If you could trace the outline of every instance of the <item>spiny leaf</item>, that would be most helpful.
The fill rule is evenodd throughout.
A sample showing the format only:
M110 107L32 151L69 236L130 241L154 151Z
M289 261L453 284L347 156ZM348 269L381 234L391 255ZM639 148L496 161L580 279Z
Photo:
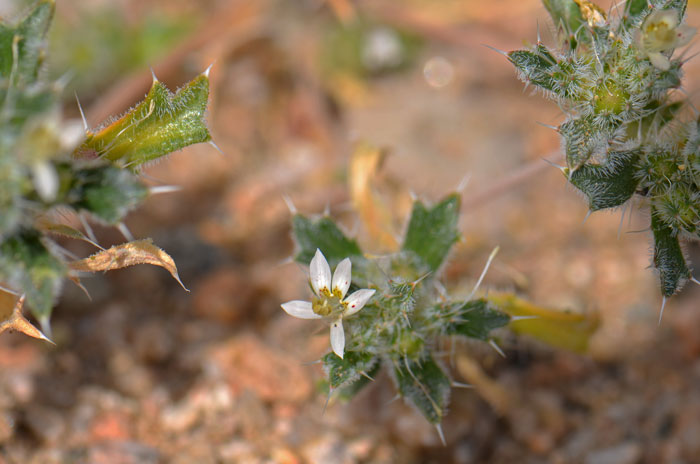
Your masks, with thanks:
M0 22L0 77L9 78L15 68L16 72L10 85L28 84L34 81L44 57L45 36L51 23L55 8L54 0L43 0L38 2L28 15L15 27ZM16 51L17 55L14 54L13 47Z
M334 265L346 257L362 257L361 251L356 241L346 237L330 217L323 217L316 219L311 219L297 213L292 219L293 236L299 249L295 257L296 261L305 264L310 262L317 248L320 249L330 264Z
M381 362L377 361L372 368L363 375L362 375L355 380L345 384L338 388L335 395L343 401L347 401L351 399L355 396L374 379L381 366Z
M322 361L328 377L331 389L335 389L351 383L357 380L363 375L373 370L376 364L378 364L378 360L373 354L360 352L346 351L342 359L333 353L329 353L322 358Z
M502 312L493 309L489 303L483 299L479 299L466 302L453 302L441 304L437 308L440 314L446 319L447 323L445 331L446 335L460 335L485 341L489 340L491 331L507 325L510 320L510 316Z
M127 170L111 166L103 166L95 168L88 168L80 170L74 172L73 186L67 195L67 202L75 209L88 211L97 218L111 225L119 224L127 214L145 199L148 194L148 188L133 174Z
M447 197L435 206L429 208L419 201L415 202L403 245L403 250L408 250L413 252L427 264L431 270L436 271L444 261L453 244L457 241L460 235L457 226L460 203L459 195L454 194Z
M509 328L515 333L528 335L538 339L552 346L566 349L580 353L586 353L590 339L599 326L599 319L597 314L580 314L537 306L512 294L504 293L490 293L486 299L494 305L514 318L509 324ZM517 318L526 318L528 319L514 320Z
M402 358L396 361L394 373L398 391L404 397L412 402L428 421L434 424L439 424L446 413L451 383L449 379L440 366L435 362L430 353L426 352L423 357L417 360L411 360L407 358Z
M661 291L664 296L669 297L673 295L684 286L691 274L686 262L677 236L673 234L672 229L662 222L659 218L658 212L652 206L651 217L651 226L654 238L654 254L653 259L655 267L659 273Z
M565 148L567 164L570 169L575 171L590 159L594 155L604 151L609 134L604 133L593 121L591 117L582 117L568 120L559 127L560 135L565 139Z
M25 299L24 294L15 302L16 297L6 292L0 290L0 334L8 330L14 330L23 333L28 336L54 343L49 339L43 333L28 321L22 314L22 310Z
M90 272L95 272L113 270L122 268L138 264L151 264L165 268L182 287L187 290L179 277L176 266L172 258L161 249L152 244L152 239L146 239L142 240L137 240L112 247L106 250L95 253L87 258L69 263L69 268L75 271Z
M520 73L521 79L549 91L555 92L557 86L557 82L553 75L556 69L556 60L547 49L542 45L538 45L534 51L524 50L518 50L508 53L508 58Z
M18 233L4 240L0 245L0 281L4 281L13 287L21 289L26 295L27 304L45 329L54 304L54 300L60 289L65 270L63 262L52 254L44 244L39 233L34 230L23 230Z
M587 163L569 174L569 168L563 172L569 177L570 182L587 196L590 210L595 211L602 209L615 207L621 205L631 198L635 192L639 183L639 179L635 175L640 154L637 150L627 152L608 152L605 164L597 165Z
M135 169L145 163L192 144L210 141L211 137L204 119L208 101L209 81L207 73L204 72L173 94L160 81L155 80L145 99L121 118L96 132L89 132L85 141L74 151L74 156L81 159L104 158Z

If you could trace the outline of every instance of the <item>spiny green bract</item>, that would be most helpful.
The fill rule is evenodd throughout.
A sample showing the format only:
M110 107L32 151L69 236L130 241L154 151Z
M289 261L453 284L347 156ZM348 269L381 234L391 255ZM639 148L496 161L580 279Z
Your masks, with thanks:
M528 49L509 52L508 56L523 81L539 90L563 109L567 119L557 128L563 142L567 166L563 171L569 182L586 196L591 211L621 206L635 195L646 198L651 207L651 227L654 238L654 264L659 273L661 290L664 296L671 296L681 289L690 277L690 271L680 247L679 237L700 239L700 140L697 121L682 121L680 109L686 102L672 99L671 92L681 86L683 58L673 58L674 49L687 43L696 30L682 23L688 0L627 0L610 19L598 6L587 0L542 0L552 18L558 35L559 47L551 48L539 42Z
M345 334L345 352L342 360L332 352L322 358L329 380L331 391L344 398L351 397L367 384L381 364L391 371L398 393L407 399L432 423L439 424L446 413L451 381L433 353L441 336L460 336L485 341L490 339L491 330L507 325L511 317L493 308L486 300L451 301L438 293L436 275L459 235L457 227L460 199L453 194L435 205L427 206L420 202L415 202L401 250L391 254L370 258L364 255L355 241L348 238L329 217L311 218L298 214L293 217L293 233L297 248L296 260L306 265L318 247L333 267L348 256L352 262L352 291L357 287L377 290L371 300L359 312L343 319Z
M208 78L205 72L173 95L157 81L145 101L117 122L97 133L89 132L81 150L91 149L94 156L83 159L72 156L73 146L63 137L68 128L60 113L60 84L44 80L41 68L46 56L45 41L55 7L53 0L41 0L16 25L0 21L0 287L26 294L26 303L47 330L52 307L69 268L47 233L54 228L52 212L58 208L71 209L106 224L116 225L146 198L148 190L133 170L143 163L190 144L209 140L209 133L203 121L208 95Z

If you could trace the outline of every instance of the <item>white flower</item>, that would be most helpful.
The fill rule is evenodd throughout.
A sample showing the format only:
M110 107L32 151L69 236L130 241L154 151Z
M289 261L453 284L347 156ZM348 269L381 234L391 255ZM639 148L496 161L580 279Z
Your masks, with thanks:
M333 352L343 359L345 337L342 322L343 318L354 314L362 309L375 292L375 289L362 289L354 292L346 298L345 297L351 281L351 262L349 258L345 258L338 264L332 277L330 267L322 252L318 248L310 264L310 282L315 295L311 302L296 300L284 303L280 307L291 316L304 319L320 319L324 318L330 321L330 339Z
M649 59L654 66L665 71L670 68L670 62L668 57L662 53L687 44L696 32L696 28L683 24L679 24L678 12L672 8L667 10L657 10L651 13L645 20L639 29L635 33L635 41L638 47Z

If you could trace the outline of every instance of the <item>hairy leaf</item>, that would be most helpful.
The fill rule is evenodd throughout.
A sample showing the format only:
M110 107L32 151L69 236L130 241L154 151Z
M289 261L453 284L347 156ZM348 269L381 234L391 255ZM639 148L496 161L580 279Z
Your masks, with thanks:
M635 192L640 181L635 175L640 154L637 150L629 152L609 152L605 164L597 165L586 163L571 173L568 169L564 171L571 183L585 194L588 199L590 211L596 211L602 209L615 207L621 205L631 198Z
M52 254L42 241L40 234L34 230L23 230L0 243L0 281L5 282L12 287L20 289L26 294L26 301L32 312L43 325L47 325L54 303L54 299L58 294L65 271L64 263Z
M435 361L430 353L426 352L423 357L417 360L411 360L407 358L402 358L396 361L394 372L397 387L400 394L414 404L427 420L434 424L439 424L446 413L451 383L449 379L442 369Z
M292 219L293 236L299 249L295 257L296 261L307 265L314 255L316 249L320 249L330 264L334 265L346 257L362 257L361 251L356 241L346 237L330 217L323 217L316 219L311 219L297 213Z
M557 61L543 45L538 45L534 51L524 50L518 50L508 53L508 58L518 70L522 79L546 90L556 92L557 88L557 83L554 74L557 69Z
M152 244L152 239L143 239L121 244L96 253L87 258L69 263L69 268L75 271L90 272L95 272L113 270L139 264L149 264L159 266L165 268L181 286L187 290L181 281L175 264L172 258L161 249Z
M454 194L447 197L439 203L432 207L427 207L419 201L415 202L403 245L403 250L408 250L413 252L427 264L431 270L435 271L441 266L452 246L460 236L457 227L459 213L460 197Z
M669 297L673 295L683 287L691 274L679 243L678 237L674 235L672 229L661 221L657 212L652 206L651 219L651 226L654 238L654 254L653 259L655 267L659 273L661 291L664 296Z
M211 137L204 119L208 101L209 81L207 73L203 73L173 94L159 80L154 80L151 88L145 99L119 119L96 132L89 132L84 142L75 149L74 156L80 159L89 159L102 158L117 162L121 165L135 169L145 163L159 158L167 154L193 144L210 141Z
M439 313L448 321L445 332L448 335L460 335L485 341L489 340L491 331L509 324L510 316L500 311L493 309L489 303L483 299L479 299L466 302L456 302L446 303L438 306Z
M356 379L339 387L335 395L343 401L348 401L358 394L363 389L372 382L381 367L381 362L377 361L371 369L365 373L367 375L362 375Z
M364 375L367 375L378 364L378 360L373 354L360 352L346 351L342 359L334 353L328 353L322 359L323 365L329 380L330 388L335 389L347 385L357 380Z
M126 170L111 166L103 166L96 168L90 168L79 170L74 173L73 185L67 196L67 201L70 206L79 210L85 210L106 223L114 225L122 221L126 214L133 209L145 199L148 194L148 190L133 173Z

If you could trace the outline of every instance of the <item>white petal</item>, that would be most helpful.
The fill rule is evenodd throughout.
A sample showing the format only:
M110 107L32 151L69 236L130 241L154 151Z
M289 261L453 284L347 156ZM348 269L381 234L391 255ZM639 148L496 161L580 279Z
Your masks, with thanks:
M675 47L680 47L685 45L689 43L698 30L694 27L683 24L677 27L675 33L676 31L676 38Z
M659 69L663 71L667 71L670 67L670 61L666 56L659 52L649 52L648 55L649 59L654 66Z
M352 264L349 258L345 258L337 266L333 275L332 284L333 291L334 293L337 289L340 293L341 300L345 295L350 285L351 279L351 268Z
M313 290L317 295L321 296L321 290L325 288L328 291L330 291L331 283L331 273L329 265L326 259L320 250L318 248L310 264L310 279Z
M368 300L372 297L375 292L375 289L362 289L352 293L345 301L347 304L347 309L343 315L351 315L357 312L364 307Z
M330 341L333 352L342 359L344 353L345 337L341 319L339 319L332 323L330 331Z
M311 302L296 300L292 301L281 304L282 309L290 315L298 318L305 319L318 319L322 317L322 316L315 313L313 311Z

